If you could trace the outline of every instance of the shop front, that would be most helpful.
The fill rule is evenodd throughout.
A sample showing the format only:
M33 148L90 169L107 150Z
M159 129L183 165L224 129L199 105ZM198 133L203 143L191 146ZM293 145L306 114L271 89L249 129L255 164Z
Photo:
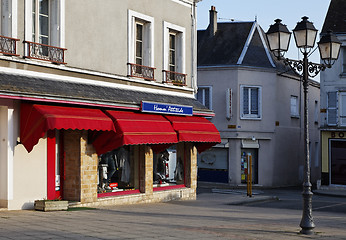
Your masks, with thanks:
M339 186L346 186L346 132L342 131L321 131L322 147L322 164L321 183L322 185Z
M128 110L118 110L96 107L78 107L65 104L45 104L26 101L22 101L20 105L20 142L25 148L28 155L35 151L35 147L42 144L41 139L46 139L47 161L46 179L47 193L43 198L68 200L75 205L86 206L93 206L113 204L125 204L166 201L172 199L192 199L196 198L197 174L197 151L201 152L220 142L220 137L219 133L213 124L203 117L193 116L191 107L172 104L150 103L157 111L147 107L143 101L140 111Z

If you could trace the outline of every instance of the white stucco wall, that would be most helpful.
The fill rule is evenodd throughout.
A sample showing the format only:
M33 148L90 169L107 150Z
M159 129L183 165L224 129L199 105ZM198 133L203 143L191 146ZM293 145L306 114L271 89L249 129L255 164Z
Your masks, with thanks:
M223 67L200 67L198 73L198 86L212 86L213 109L216 115L211 120L219 130L222 139L228 139L229 143L229 166L230 184L241 184L241 143L242 139L250 139L253 137L257 140L259 145L258 154L258 184L265 186L278 186L297 185L302 182L302 171L304 164L303 98L303 93L299 81L290 77L280 76L273 70L269 69L247 68L234 66L229 68ZM240 85L262 86L262 114L261 119L241 119L239 105L240 97L239 93L240 89ZM316 154L315 143L319 141L319 137L318 124L314 122L315 106L315 100L319 102L319 88L315 86L309 86L309 104L310 140L312 145L311 152L311 161L313 181L319 178L319 173L320 165L315 164ZM298 96L298 100L301 104L299 118L292 118L290 111L290 99L291 95ZM226 88L231 88L233 92L232 99L232 119L226 119Z

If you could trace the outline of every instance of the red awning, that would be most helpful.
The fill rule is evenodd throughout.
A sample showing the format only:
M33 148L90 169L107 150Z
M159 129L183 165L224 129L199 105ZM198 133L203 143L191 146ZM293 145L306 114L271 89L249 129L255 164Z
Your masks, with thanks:
M21 105L21 109L20 128L21 126L20 137L21 142L29 153L38 142L40 138L44 136L47 130L54 129L72 129L85 130L110 131L115 132L113 121L104 113L98 109L91 109L66 107L30 104L24 103Z
M124 145L135 145L146 144L153 145L153 151L161 149L161 146L165 148L170 145L178 142L177 135L169 121L161 115L142 113L126 112L109 110L105 112L113 119L117 134L114 137L110 142L108 146L102 145L110 151ZM105 134L101 134L94 142L94 146L102 142Z
M178 138L179 142L196 142L197 151L202 152L216 144L221 142L220 134L216 128L213 123L203 117L187 116L177 116L165 115L166 118L171 122L174 129L178 134Z

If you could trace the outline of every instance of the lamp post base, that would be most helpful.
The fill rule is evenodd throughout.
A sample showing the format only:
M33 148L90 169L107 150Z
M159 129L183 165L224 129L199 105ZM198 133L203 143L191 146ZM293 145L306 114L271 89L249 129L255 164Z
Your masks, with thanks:
M315 225L313 221L312 212L312 197L313 193L311 191L311 184L309 181L308 183L304 183L303 186L304 189L302 194L303 198L303 213L302 218L300 223L300 227L303 229L300 232L300 233L308 235L310 235L314 233L313 230L315 227Z

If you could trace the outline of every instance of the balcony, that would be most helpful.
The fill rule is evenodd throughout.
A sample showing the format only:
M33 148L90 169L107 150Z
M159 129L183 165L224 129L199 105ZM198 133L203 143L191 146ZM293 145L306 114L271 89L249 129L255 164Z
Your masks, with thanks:
M24 41L25 47L27 50L27 55L24 57L28 58L42 60L47 61L58 64L66 64L64 60L64 51L68 49L42 44L26 41Z
M3 55L18 56L16 52L17 48L16 47L16 42L20 40L18 39L2 36L0 36L0 53L5 54Z
M129 76L131 77L135 77L142 78L146 80L155 81L154 74L154 70L156 69L151 67L139 65L138 64L128 63L129 69Z
M175 85L182 86L186 86L186 76L188 75L184 74L175 72L164 70L163 71L164 78L163 83L169 83Z

